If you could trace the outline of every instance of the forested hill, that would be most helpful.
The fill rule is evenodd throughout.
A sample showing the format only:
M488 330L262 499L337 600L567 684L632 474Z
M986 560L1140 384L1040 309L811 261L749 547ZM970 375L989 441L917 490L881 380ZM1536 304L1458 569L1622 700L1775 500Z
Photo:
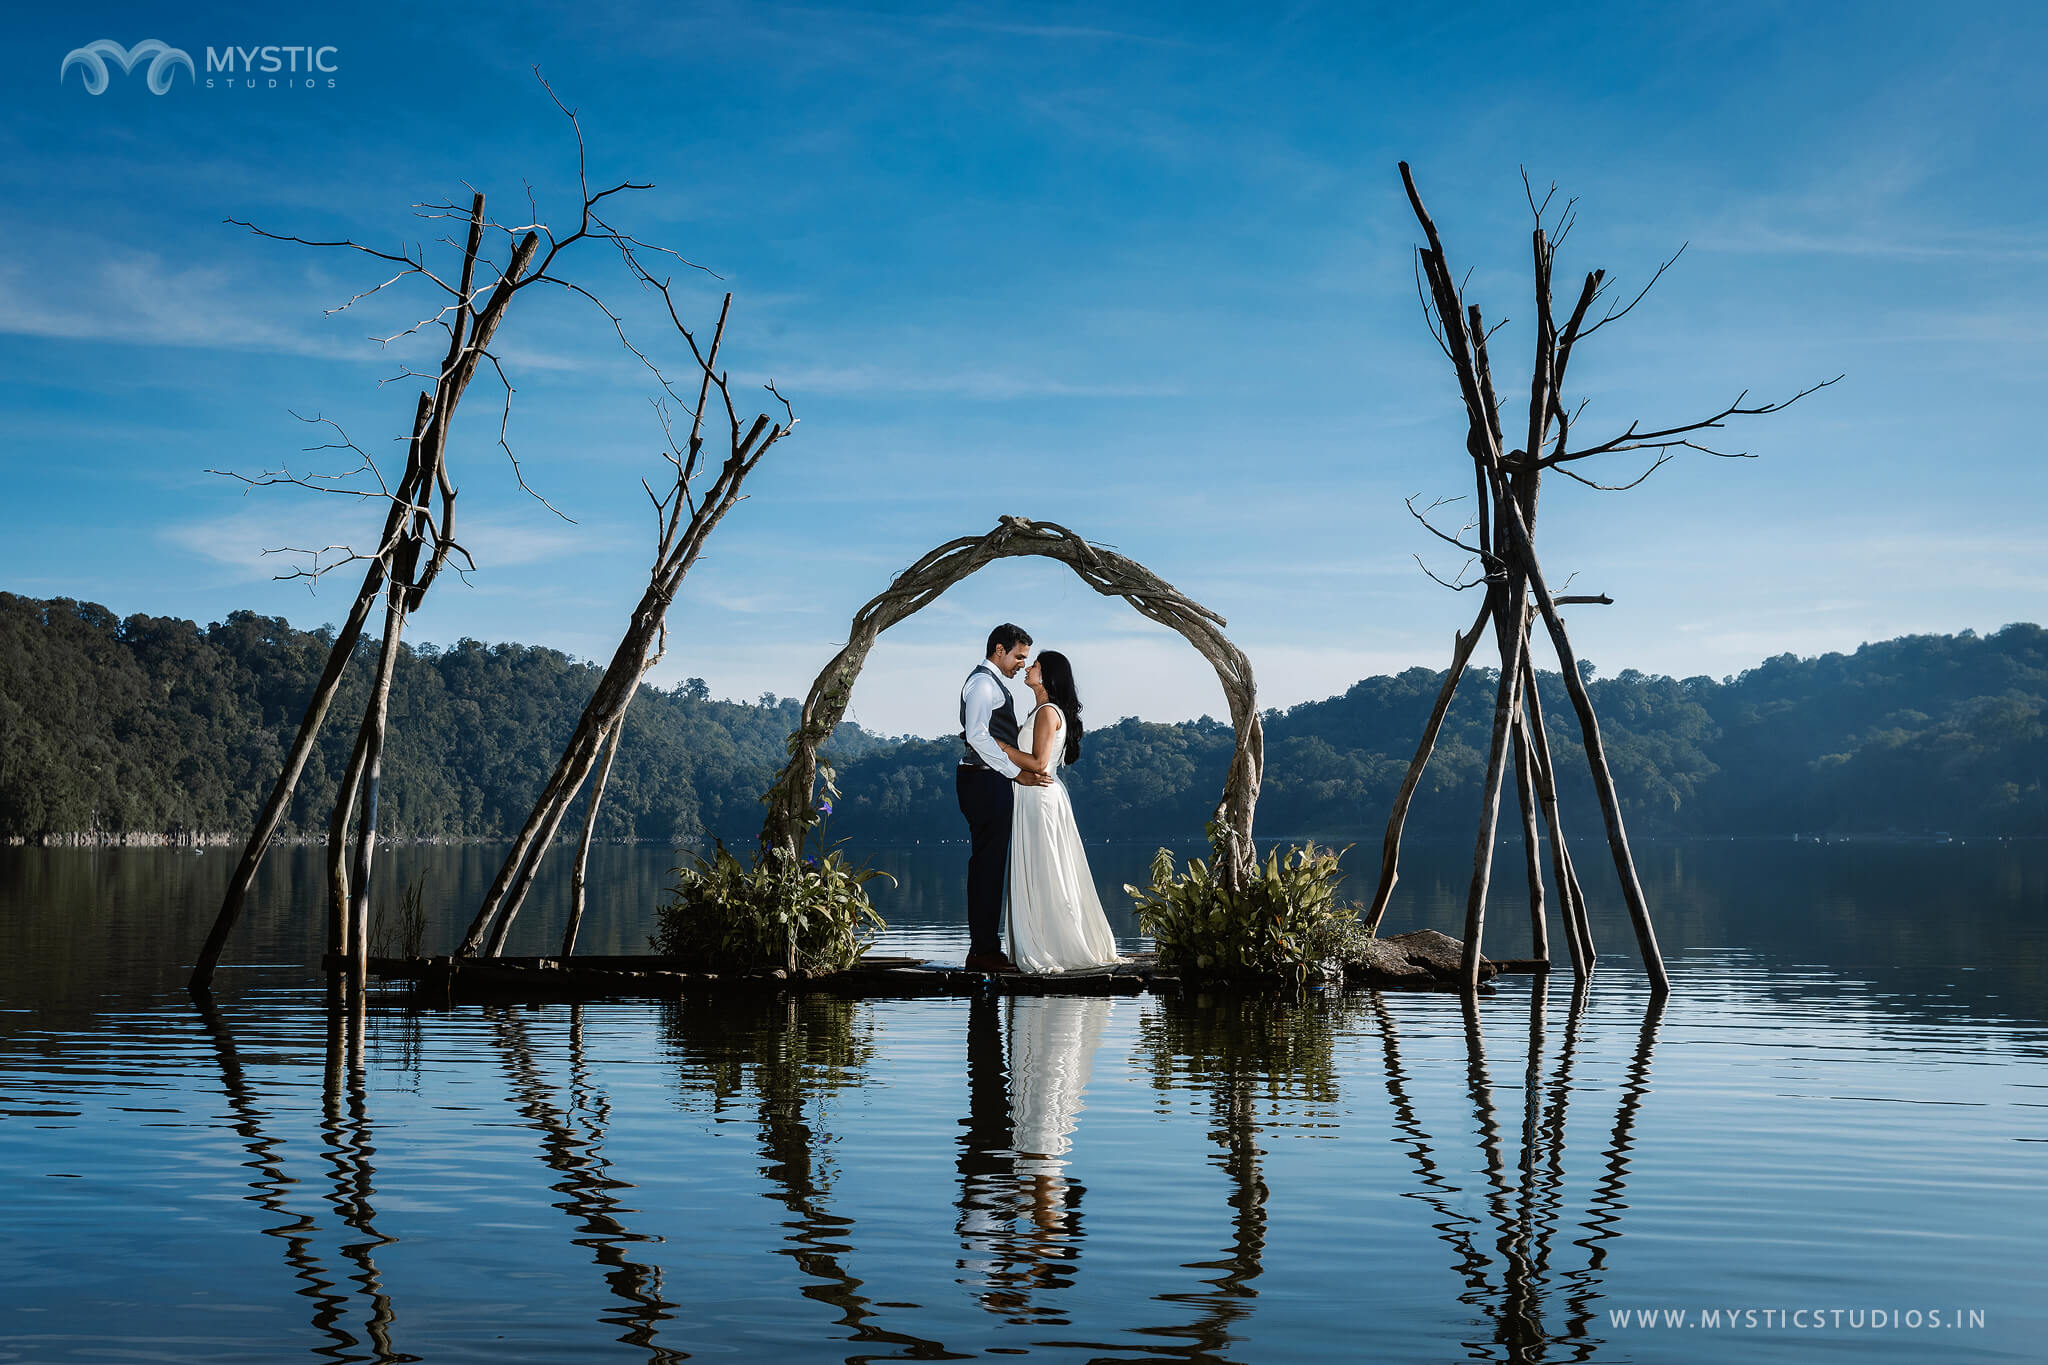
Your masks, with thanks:
M0 838L86 831L246 831L278 773L333 642L331 631L294 631L285 621L240 611L203 629L190 621L136 615L121 619L99 605L0 594ZM448 649L404 647L394 680L379 823L393 838L506 836L520 828L603 670L546 648L463 640ZM670 689L644 688L633 706L600 819L601 835L664 840L759 829L761 792L781 762L800 704L786 699L747 704L712 700L700 679ZM322 833L364 703L377 643L366 639L329 716L291 807L286 833ZM878 742L855 727L843 726L832 747L846 757Z
M1784 654L1730 679L1652 677L1629 670L1589 687L1631 831L1667 835L1734 835L1808 832L2048 834L2047 637L2039 626L2021 623L1991 635L1913 636L1811 659ZM1267 761L1256 821L1261 834L1377 839L1442 681L1441 672L1418 668L1360 681L1342 696L1266 713ZM1221 789L1234 738L1227 724L1207 720L1167 726L1125 719L1088 732L1083 758L1068 778L1082 827L1094 834L1186 835L1201 828ZM922 828L951 829L953 743L910 743L873 750L842 768L842 827L872 836ZM1497 672L1482 668L1462 682L1409 817L1410 832L1469 837L1479 806ZM1569 831L1596 832L1599 817L1568 699L1555 673L1538 678Z
M1632 831L1669 834L1780 834L1797 831L2048 835L2047 640L2038 625L2011 625L1993 635L1913 636L1808 660L1784 654L1731 679L1649 677L1632 671L1590 685ZM243 831L275 775L331 638L246 612L210 626L0 593L0 838L86 831ZM524 816L601 671L550 649L463 641L447 649L407 649L397 671L382 823L396 837L487 837L507 834ZM633 708L599 828L604 836L668 840L710 833L750 842L762 814L757 798L783 759L796 701L718 702L694 679L674 689L645 688ZM1374 837L1384 820L1442 675L1420 668L1361 681L1342 696L1267 713L1267 768L1257 821L1262 834ZM1096 837L1185 839L1198 835L1219 793L1232 742L1228 725L1207 720L1168 725L1125 719L1093 729L1069 780L1084 829ZM886 740L844 725L834 739L843 792L833 831L869 839L952 838L962 833L951 786L958 741ZM1480 669L1461 686L1409 824L1417 834L1470 833L1487 743L1494 676ZM366 642L290 812L294 830L320 831L361 703L372 645ZM1547 675L1543 706L1564 781L1568 828L1592 832L1597 818L1561 680Z

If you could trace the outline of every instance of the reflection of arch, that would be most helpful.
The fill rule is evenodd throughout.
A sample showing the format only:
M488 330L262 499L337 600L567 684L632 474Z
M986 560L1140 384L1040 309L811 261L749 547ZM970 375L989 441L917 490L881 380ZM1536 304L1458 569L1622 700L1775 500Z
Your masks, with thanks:
M763 831L764 846L788 848L793 855L809 817L819 749L842 718L855 682L879 634L995 559L1034 554L1064 562L1101 595L1121 597L1139 612L1176 630L1215 668L1227 700L1237 743L1216 815L1215 846L1219 872L1231 885L1250 872L1252 820L1263 768L1263 738L1250 662L1222 633L1224 619L1185 596L1133 560L1091 544L1063 527L1005 515L993 531L979 538L961 538L939 546L906 569L853 617L848 642L819 675L805 701L800 728L789 739L791 757L765 798L770 810Z

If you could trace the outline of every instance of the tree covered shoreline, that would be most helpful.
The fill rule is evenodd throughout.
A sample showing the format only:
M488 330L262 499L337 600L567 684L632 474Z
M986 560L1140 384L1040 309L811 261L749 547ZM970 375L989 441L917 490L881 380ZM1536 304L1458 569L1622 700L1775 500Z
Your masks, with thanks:
M1783 654L1729 679L1655 677L1631 670L1590 684L1631 832L1649 836L2048 834L2048 633L2017 623L1993 634L1914 635L1808 659ZM275 774L332 637L243 611L214 624L114 613L98 604L0 594L0 841L240 838ZM491 840L516 831L602 670L548 648L461 640L448 648L406 647L395 678L384 832L400 840ZM603 839L752 841L800 703L771 695L753 703L718 700L697 680L641 689L597 827ZM1257 828L1376 840L1442 674L1417 668L1362 680L1342 695L1266 713L1267 763ZM1079 819L1092 836L1183 841L1197 837L1213 809L1233 745L1229 725L1209 719L1169 724L1127 718L1090 730L1083 760L1068 776ZM959 834L952 779L957 740L885 739L847 723L826 748L841 776L832 834L892 843ZM1493 687L1491 670L1479 669L1461 685L1408 824L1417 838L1468 832L1483 772ZM1552 675L1542 697L1559 764L1567 833L1593 835L1599 821L1561 685ZM284 836L319 840L353 730L335 723L324 732L288 814ZM340 716L362 699L371 641L336 702Z

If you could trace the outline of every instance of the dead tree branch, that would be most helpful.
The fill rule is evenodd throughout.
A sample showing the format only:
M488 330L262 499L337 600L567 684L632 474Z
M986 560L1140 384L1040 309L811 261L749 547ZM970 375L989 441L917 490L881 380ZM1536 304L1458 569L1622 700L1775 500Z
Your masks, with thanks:
M1548 956L1538 841L1538 815L1551 829L1553 863L1575 968L1589 973L1593 958L1583 898L1557 823L1554 770L1535 697L1535 671L1529 656L1531 601L1547 627L1579 719L1614 861L1653 988L1660 994L1669 987L1635 871L1597 724L1557 608L1563 604L1610 604L1608 595L1553 598L1539 570L1534 544L1542 472L1552 467L1601 492L1633 489L1685 448L1724 458L1748 458L1695 438L1736 418L1776 413L1840 379L1826 380L1773 403L1749 403L1747 392L1706 418L1660 426L1632 422L1616 437L1574 449L1571 435L1586 406L1565 401L1565 384L1580 342L1634 310L1685 249L1661 263L1637 295L1588 324L1589 312L1610 284L1603 270L1584 275L1562 327L1555 322L1553 279L1557 249L1577 220L1577 200L1567 200L1553 217L1554 184L1540 198L1525 170L1523 191L1535 223L1531 235L1535 321L1526 428L1518 432L1519 448L1508 449L1488 346L1497 333L1455 283L1439 229L1425 207L1410 168L1402 163L1401 182L1425 242L1416 249L1417 286L1432 338L1452 363L1468 417L1465 443L1476 494L1474 522L1452 535L1427 516L1449 498L1421 510L1408 498L1407 510L1431 535L1473 556L1484 567L1480 579L1447 581L1421 565L1433 580L1455 590L1484 585L1487 601L1471 631L1459 636L1453 662L1388 825L1380 887L1367 921L1377 927L1394 887L1402 822L1457 682L1482 625L1491 619L1502 659L1468 895L1464 971L1467 988L1476 988L1500 797L1506 766L1513 761L1532 905L1532 938L1538 957ZM1602 483L1564 467L1588 458L1637 450L1655 451L1649 467L1626 482ZM1461 538L1476 529L1476 545Z
M725 294L708 349L702 349L681 320L669 282L648 275L631 252L621 256L641 284L659 293L677 332L684 338L699 373L699 397L685 449L678 451L671 440L665 458L675 478L665 495L649 494L663 520L648 582L622 640L468 930L460 950L465 955L499 955L567 810L618 734L642 679L666 645L666 613L712 532L743 495L744 482L767 452L790 434L799 420L786 400L769 385L769 392L785 408L782 422L760 412L742 431L727 372L719 368L733 296ZM694 495L690 484L699 476L703 417L714 390L730 418L727 451L709 487ZM601 782L593 785L590 814L601 796ZM578 862L587 857L589 825ZM663 393L674 397L674 389L663 380Z
M561 238L538 221L512 228L486 216L484 193L473 190L466 214L455 205L414 205L415 215L428 220L463 218L468 228L455 284L427 265L422 247L382 251L351 240L330 241L272 232L240 220L228 220L265 239L360 254L402 268L330 312L342 311L414 275L441 293L442 305L398 337L435 325L447 332L447 350L417 400L403 475L391 486L365 457L388 507L376 551L341 562L367 561L364 581L301 720L291 751L252 832L190 979L195 990L206 987L290 799L367 621L380 595L387 611L377 672L352 761L330 823L330 947L347 960L358 983L366 964L370 875L378 828L379 763L388 722L389 688L405 622L447 565L474 566L455 535L457 487L448 464L448 440L454 416L480 365L488 361L507 393L498 436L521 487L532 493L506 438L512 386L490 345L517 294L538 283L571 288L604 309L601 299L557 271L566 250L587 237L609 242L642 281L638 253L660 251L610 226L596 210L609 196L648 187L630 180L593 193L589 186L585 143L575 114L540 80L575 135L581 196L575 231ZM243 483L290 483L316 488L329 481L292 475L287 468ZM343 852L351 808L359 810L353 878ZM499 267L485 251L485 240L503 238L504 264ZM749 452L756 460L780 433ZM316 559L310 577L333 570ZM640 354L619 325L621 341Z

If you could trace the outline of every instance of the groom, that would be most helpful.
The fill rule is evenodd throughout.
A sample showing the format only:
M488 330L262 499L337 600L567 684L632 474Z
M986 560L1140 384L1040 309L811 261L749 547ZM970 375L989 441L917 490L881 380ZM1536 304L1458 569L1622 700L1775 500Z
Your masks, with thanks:
M964 965L967 971L1008 972L1017 970L1001 948L1000 933L1014 797L1013 784L1046 785L1052 780L1044 774L1023 771L1002 752L999 742L1017 747L1020 728L1012 695L1002 679L1014 677L1026 662L1033 639L1021 627L1006 623L995 628L987 639L984 661L969 674L961 690L960 715L965 750L956 778L959 805L969 827L972 848L968 871L968 914L970 949Z

